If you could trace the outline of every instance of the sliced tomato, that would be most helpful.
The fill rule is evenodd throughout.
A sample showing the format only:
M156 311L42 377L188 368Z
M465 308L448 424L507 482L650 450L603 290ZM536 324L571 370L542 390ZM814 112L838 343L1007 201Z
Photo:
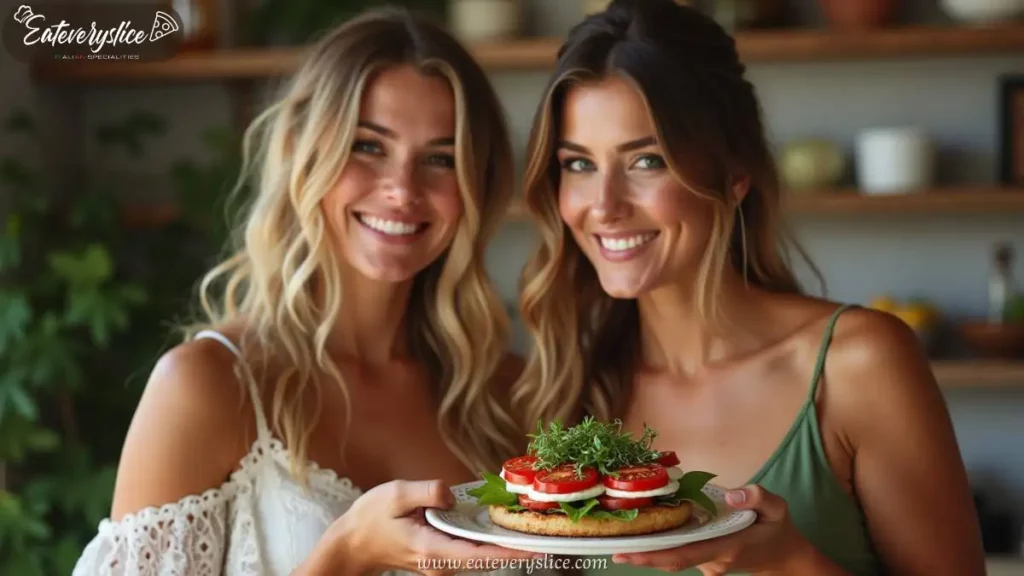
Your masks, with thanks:
M615 490L632 491L642 491L651 490L663 487L669 483L670 479L666 470L662 465L655 463L645 465L628 467L616 470L617 475L604 477L603 483L607 487Z
M662 451L660 456L657 462L666 468L676 466L681 462L674 451Z
M507 460L503 465L504 478L507 482L519 485L528 485L532 484L537 471L532 468L537 459L535 456L520 456Z
M530 510L537 511L543 511L560 507L559 503L555 502L544 502L531 499L524 495L519 495L518 497L519 505Z
M533 488L538 492L556 494L563 494L582 491L597 485L599 481L599 475L593 467L584 467L578 477L573 465L563 465L550 470L543 470L538 472L534 479Z
M603 509L611 510L636 509L653 505L653 497L639 498L621 498L611 497L603 494L598 497L599 504Z

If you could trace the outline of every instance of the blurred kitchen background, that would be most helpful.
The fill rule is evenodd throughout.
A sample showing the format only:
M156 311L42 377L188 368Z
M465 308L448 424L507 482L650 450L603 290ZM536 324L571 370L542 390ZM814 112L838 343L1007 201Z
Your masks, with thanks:
M5 467L0 493L0 575L65 574L108 507L117 454L135 402L157 355L176 341L171 324L186 312L191 286L224 239L225 196L237 174L239 129L274 85L291 71L305 43L327 23L379 2L363 0L167 0L182 24L184 46L175 59L146 62L26 62L7 49L0 53L0 222L0 461ZM1024 296L1024 222L1024 0L716 0L694 3L734 31L759 93L787 187L787 204L793 227L824 276L829 298L887 309L917 329L934 360L973 482L993 573L1024 573ZM510 117L520 165L529 127L560 38L588 11L602 7L604 0L410 0L398 3L434 14L467 41L490 72ZM489 252L489 268L511 308L520 268L536 238L529 220L515 207ZM20 2L0 0L6 33ZM801 269L811 293L824 293L807 268ZM517 323L516 347L528 345ZM41 12L48 2L29 4Z

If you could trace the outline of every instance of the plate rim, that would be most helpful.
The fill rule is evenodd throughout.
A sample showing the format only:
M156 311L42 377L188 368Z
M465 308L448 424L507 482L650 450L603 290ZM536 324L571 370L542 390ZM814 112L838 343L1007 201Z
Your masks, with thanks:
M570 545L578 548L597 549L607 548L611 544L627 545L660 540L672 541L686 534L655 533L639 535L580 537L551 536L523 533L518 533L511 535L496 534L466 529L443 520L442 513L449 513L452 509L429 508L425 510L425 518L431 526L448 534L476 541L499 545L504 544L522 546L549 546ZM737 529L721 535L695 541L715 539L746 529L756 521L757 515L754 510L739 510L731 509L730 514L737 514L741 516L739 523L743 525ZM451 486L450 490L454 493L457 489L467 490L486 484L486 480L477 480ZM468 501L457 501L455 508L468 505L476 509L483 509L484 507ZM723 492L727 490L725 487L710 483L706 485ZM681 546L690 543L684 540L675 545Z

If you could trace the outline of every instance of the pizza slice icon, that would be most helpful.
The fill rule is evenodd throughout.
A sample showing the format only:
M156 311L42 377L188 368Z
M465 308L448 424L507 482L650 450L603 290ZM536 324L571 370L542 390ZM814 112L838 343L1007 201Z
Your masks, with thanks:
M158 10L156 13L150 35L150 41L157 41L168 35L179 31L179 26L175 19L166 13Z

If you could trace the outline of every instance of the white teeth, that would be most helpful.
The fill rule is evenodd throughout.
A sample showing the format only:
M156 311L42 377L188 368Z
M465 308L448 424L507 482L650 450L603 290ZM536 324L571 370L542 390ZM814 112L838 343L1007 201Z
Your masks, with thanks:
M359 215L360 221L371 228L386 234L400 236L414 234L420 230L420 225L382 219L377 217L364 215Z
M605 249L613 251L623 251L631 249L646 243L656 236L652 232L645 234L639 234L631 237L623 238L613 238L599 237L601 244Z

